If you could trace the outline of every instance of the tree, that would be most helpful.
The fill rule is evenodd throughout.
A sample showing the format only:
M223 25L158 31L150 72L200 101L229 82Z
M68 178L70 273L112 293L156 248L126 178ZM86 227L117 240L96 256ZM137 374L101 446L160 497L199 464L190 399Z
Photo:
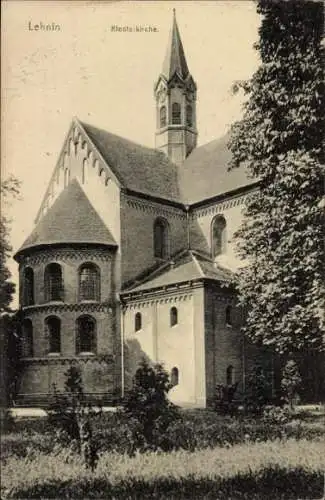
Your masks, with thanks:
M291 409L293 409L293 403L294 397L302 383L302 379L297 365L294 360L288 360L284 368L282 373L281 386L284 393L287 399L290 404Z
M9 240L11 219L4 213L13 198L18 198L20 184L17 179L11 176L1 182L0 186L1 202L0 233L0 316L1 348L2 355L1 386L3 389L1 396L2 407L11 402L14 396L18 381L20 369L19 359L20 345L18 333L19 331L19 315L12 313L11 304L15 290L15 286L11 279L11 274L7 264L11 254L12 249Z
M127 395L124 407L124 414L134 421L135 434L134 438L136 447L145 449L147 448L154 449L159 447L164 448L164 435L170 424L176 420L179 416L177 409L167 398L167 394L171 387L168 375L161 364L157 364L152 367L144 358L134 376L133 386Z
M11 254L12 249L9 242L10 224L10 219L3 213L6 205L10 204L10 199L17 197L19 194L19 190L20 184L18 180L12 176L1 182L0 195L1 193L2 206L0 222L0 311L1 317L4 312L11 312L10 306L15 292L15 284L10 280L11 276L10 270L8 269L7 262Z
M237 84L235 90L242 88L248 98L244 106L243 119L233 125L229 145L232 155L231 168L245 168L249 177L259 181L259 188L247 202L242 225L236 235L240 257L247 260L249 264L239 272L237 283L241 302L247 312L246 335L255 342L270 346L278 353L298 353L303 351L324 349L325 331L323 309L325 295L324 290L324 248L323 244L324 214L321 201L324 193L324 151L322 142L325 135L325 121L324 116L325 102L322 36L324 17L322 2L290 0L258 0L257 8L262 17L257 48L262 62L250 81Z

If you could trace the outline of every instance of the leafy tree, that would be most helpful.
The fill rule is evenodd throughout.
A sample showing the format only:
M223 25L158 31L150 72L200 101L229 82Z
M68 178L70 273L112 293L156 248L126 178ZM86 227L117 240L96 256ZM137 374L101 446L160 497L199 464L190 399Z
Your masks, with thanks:
M2 207L0 221L0 315L6 312L11 312L10 304L12 301L15 290L15 284L10 280L11 276L10 270L8 269L7 262L11 255L12 248L9 241L10 227L11 220L4 213L6 205L10 205L10 200L18 196L20 184L18 180L12 176L7 179L2 181L0 185L0 190Z
M14 396L17 385L19 373L19 352L20 344L18 335L19 329L19 316L14 314L10 306L15 292L15 285L11 280L11 274L7 264L10 257L12 249L9 241L11 220L6 214L6 210L13 199L18 197L20 184L18 180L11 176L1 182L0 186L1 204L0 231L0 306L1 360L2 367L1 374L1 386L4 390L1 394L1 404L4 406L10 403Z
M324 299L324 248L323 244L324 214L321 201L324 193L324 151L322 142L325 135L325 121L324 116L325 102L322 36L324 21L323 2L289 0L257 0L257 8L262 17L257 48L262 62L250 81L237 84L235 90L242 88L247 96L243 119L233 125L229 145L233 157L230 168L245 168L249 177L259 181L259 188L246 204L242 226L237 234L239 255L250 263L238 275L238 286L240 299L247 312L246 335L255 342L270 346L279 354L323 349L325 328L323 311Z
M157 364L152 367L144 358L135 374L133 385L126 398L124 409L124 414L133 420L134 428L136 436L134 436L135 446L141 449L164 447L164 434L167 430L170 424L176 420L179 416L177 409L167 398L167 394L171 387L168 375L161 364Z
M293 401L298 389L301 386L302 380L297 364L294 360L288 360L284 368L282 373L281 386L284 393L287 399L290 404L291 410L293 407Z

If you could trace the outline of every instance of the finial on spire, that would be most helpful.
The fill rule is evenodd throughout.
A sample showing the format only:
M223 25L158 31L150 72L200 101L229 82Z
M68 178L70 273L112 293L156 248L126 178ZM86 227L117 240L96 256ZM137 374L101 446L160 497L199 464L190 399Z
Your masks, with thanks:
M173 8L173 14L175 18L176 16L176 10L177 9Z

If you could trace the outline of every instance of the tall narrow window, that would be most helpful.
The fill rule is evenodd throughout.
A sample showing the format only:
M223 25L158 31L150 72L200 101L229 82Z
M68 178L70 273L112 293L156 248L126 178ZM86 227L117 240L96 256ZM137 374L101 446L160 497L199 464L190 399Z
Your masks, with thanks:
M160 109L160 128L165 127L167 123L166 111L166 107L164 106L163 105Z
M233 385L234 383L234 370L232 365L231 365L227 367L226 376L226 381L227 385Z
M193 123L193 118L192 107L191 105L187 105L186 110L186 123L188 127L192 127Z
M135 332L136 332L140 330L141 330L142 326L142 317L140 312L137 312L135 316Z
M166 259L168 256L168 222L164 219L160 218L155 221L154 226L154 256L157 258Z
M28 267L24 270L23 283L23 305L25 306L29 306L34 304L34 273L32 268Z
M56 263L52 263L46 266L44 279L45 283L45 299L47 302L52 301L59 301L63 300L63 287L62 274L62 270L60 265Z
M76 350L77 354L84 353L96 353L96 322L94 318L90 316L86 315L78 318L77 323Z
M173 367L171 371L171 385L174 386L178 385L179 381L179 371L177 367Z
M232 307L227 305L225 313L226 317L226 325L228 326L232 326Z
M223 215L217 215L212 222L212 226L211 230L212 234L212 257L216 257L219 255L224 253L226 249L226 221Z
M32 357L33 355L33 327L32 322L30 319L26 319L23 321L22 328L22 355L25 357Z
M173 326L177 324L178 322L178 311L176 307L172 307L170 310L170 326Z
M59 318L52 316L53 317L48 317L45 321L46 330L49 342L49 353L53 353L57 354L61 352L61 322Z
M181 107L179 103L174 102L172 105L172 124L181 124Z
M97 266L91 263L87 263L82 265L79 270L79 300L82 301L88 300L99 301L100 299L100 272Z
M85 184L87 180L88 172L88 160L86 158L83 160L82 167L82 183Z

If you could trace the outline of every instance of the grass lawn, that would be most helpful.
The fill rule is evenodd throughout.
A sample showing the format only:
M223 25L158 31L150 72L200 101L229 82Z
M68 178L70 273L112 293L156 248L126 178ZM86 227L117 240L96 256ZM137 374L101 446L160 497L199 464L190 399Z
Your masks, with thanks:
M156 499L248 499L252 500L275 499L321 499L324 493L325 449L325 427L322 420L306 418L303 428L312 434L304 438L304 431L296 437L265 438L265 432L254 434L252 440L246 429L254 429L254 422L240 422L235 419L220 418L212 412L189 412L184 416L198 432L195 451L182 450L167 452L148 452L131 457L103 447L97 468L93 474L86 469L80 457L73 452L70 447L55 443L55 434L47 428L45 421L18 422L15 430L2 436L1 498L59 498ZM102 423L101 434L110 426L110 432L107 436L108 441L112 436L112 427L115 417L110 416ZM224 441L220 440L220 434L224 437ZM219 433L218 441L215 437Z

